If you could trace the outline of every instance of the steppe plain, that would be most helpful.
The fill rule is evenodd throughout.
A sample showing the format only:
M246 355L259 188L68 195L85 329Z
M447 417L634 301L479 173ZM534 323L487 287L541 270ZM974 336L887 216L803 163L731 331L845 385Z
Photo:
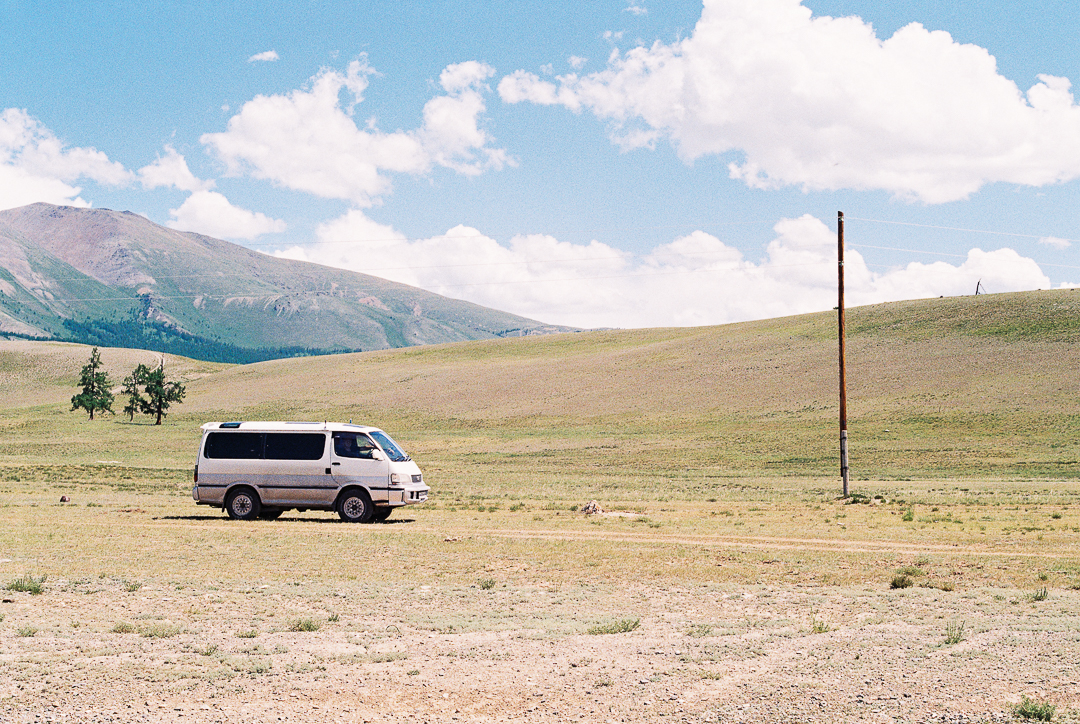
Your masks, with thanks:
M671 722L1005 721L1023 699L1056 707L1054 721L1080 721L1080 401L1080 292L1057 291L890 304L849 310L849 384L853 498L841 500L836 460L835 319L825 314L708 328L594 332L228 366L168 357L166 370L187 380L188 396L161 427L117 416L91 421L67 408L86 347L27 341L0 341L0 584L42 591L3 590L0 608L0 722L401 722L560 721ZM226 419L352 419L383 426L417 459L434 491L429 503L397 512L384 524L350 526L325 513L287 514L277 521L235 522L190 500L191 472L201 422ZM106 348L101 355L116 381L154 353ZM587 516L580 509L592 499L606 512Z

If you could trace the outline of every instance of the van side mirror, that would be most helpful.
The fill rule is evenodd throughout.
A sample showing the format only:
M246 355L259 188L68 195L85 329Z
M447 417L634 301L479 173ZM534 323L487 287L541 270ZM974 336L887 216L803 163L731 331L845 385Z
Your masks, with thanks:
M377 449L373 449L370 453L370 459L378 461L385 461L386 458L383 452Z

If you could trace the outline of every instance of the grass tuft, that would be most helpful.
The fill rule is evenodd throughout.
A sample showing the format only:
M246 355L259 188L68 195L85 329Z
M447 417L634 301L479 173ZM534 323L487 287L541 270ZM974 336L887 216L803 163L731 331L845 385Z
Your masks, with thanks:
M117 621L110 631L111 633L122 634L130 634L136 632L136 627L131 623L123 621Z
M123 589L125 592L132 593L138 591L142 587L143 583L138 581L123 581L122 584Z
M1031 600L1035 602L1043 601L1048 599L1049 595L1048 588L1045 586L1035 590L1031 595Z
M494 579L486 578L487 579L482 579L479 583L480 588L483 590L490 590L494 588L496 583Z
M945 645L953 645L962 641L964 637L965 626L965 622L961 621L959 622L951 622L946 625Z
M31 626L21 626L15 631L19 637L32 637L40 630Z
M586 632L591 635L597 635L626 633L636 630L640 625L640 619L622 619L617 621L606 624L600 624L590 627Z
M301 618L291 623L288 630L292 632L314 632L319 630L322 624L310 618Z
M24 592L33 595L41 595L44 591L44 584L46 580L46 576L42 576L38 579L28 573L20 577L13 580L7 585L7 589L16 592Z
M252 639L257 637L260 633L255 629L250 629L236 632L236 637L244 639Z

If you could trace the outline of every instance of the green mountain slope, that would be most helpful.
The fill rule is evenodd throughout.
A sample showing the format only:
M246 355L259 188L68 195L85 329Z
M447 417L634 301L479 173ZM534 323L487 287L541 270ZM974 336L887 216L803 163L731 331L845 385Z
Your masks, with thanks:
M208 359L246 361L314 352L375 349L542 333L567 330L367 275L264 255L225 241L164 228L129 212L35 204L0 212L0 332L109 345L156 349Z
M202 422L212 419L353 419L385 427L436 472L508 485L533 485L544 476L618 486L620 476L644 476L663 486L670 480L734 480L746 476L837 476L837 355L835 312L715 327L611 331L463 343L228 366L171 359L165 364L190 381L187 399L170 418L171 432L156 433L149 447L143 430L108 420L91 426L65 408L87 348L35 342L0 342L0 374L11 391L0 398L0 425L7 424L0 459L15 460L54 444L112 460L164 460L187 466ZM1060 290L883 304L849 310L848 376L851 461L854 481L944 477L1073 480L1080 478L1080 328L1080 291ZM117 379L135 364L129 350L103 350L102 358ZM31 399L42 408L23 409Z

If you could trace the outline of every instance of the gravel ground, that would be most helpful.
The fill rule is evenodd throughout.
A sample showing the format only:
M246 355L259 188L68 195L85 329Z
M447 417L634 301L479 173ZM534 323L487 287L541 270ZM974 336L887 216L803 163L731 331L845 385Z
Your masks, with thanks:
M4 591L0 625L0 722L469 722L554 721L623 722L983 722L1008 720L1022 696L1057 706L1056 721L1080 721L1080 592L1054 589L1041 601L1022 591L986 588L954 591L788 585L672 587L609 584L552 585L384 586L355 583L209 585L99 578L48 582L42 595ZM588 629L623 622L624 633L599 633Z

